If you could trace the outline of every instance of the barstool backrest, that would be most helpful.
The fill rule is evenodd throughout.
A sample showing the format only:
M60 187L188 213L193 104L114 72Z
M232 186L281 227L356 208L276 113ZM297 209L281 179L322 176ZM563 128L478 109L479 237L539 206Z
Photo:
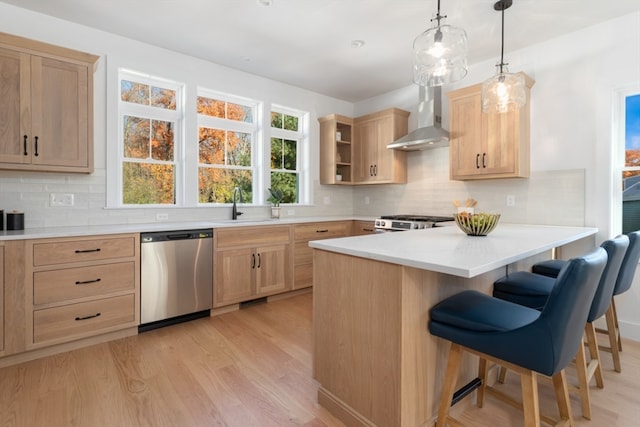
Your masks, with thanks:
M624 258L629 246L629 238L625 235L621 235L611 239L607 240L600 246L606 250L608 257L607 263L601 277L600 282L596 291L587 320L588 322L592 322L604 315L610 306L616 282L621 272L621 266Z
M570 259L561 270L547 302L540 315L539 319L529 326L545 328L539 332L548 336L549 341L549 347L544 353L547 358L546 363L546 369L539 371L551 376L567 366L575 356L582 339L582 334L594 296L607 261L607 253L601 246L581 257Z
M640 231L633 231L635 232L628 233L629 245L621 266L614 290L613 295L618 295L627 291L631 287L640 256Z

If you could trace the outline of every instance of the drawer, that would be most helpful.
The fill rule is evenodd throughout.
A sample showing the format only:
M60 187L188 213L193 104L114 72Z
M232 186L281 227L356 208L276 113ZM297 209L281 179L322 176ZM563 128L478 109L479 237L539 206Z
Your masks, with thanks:
M61 340L90 335L103 329L116 327L120 325L125 326L135 326L135 296L131 294L57 307L33 311L33 343L39 343L54 340Z
M300 289L300 288L312 286L313 278L313 268L312 264L305 264L300 266L296 266L294 272L295 289Z
M305 241L316 240L339 237L344 237L349 234L350 222L337 221L335 222L327 222L306 224L296 225L294 228L294 237L296 241Z
M289 226L261 226L257 227L243 227L214 230L216 242L216 249L241 246L260 246L283 243L289 243L290 239L289 234Z
M294 260L294 265L311 264L313 260L313 249L308 246L308 242L301 242L295 243Z
M97 296L111 292L135 289L135 281L136 275L134 262L123 262L93 266L34 272L34 305L37 305L86 297Z
M133 236L129 237L107 238L96 239L65 241L57 241L37 243L33 245L33 258L34 266L39 266L86 261L102 260L126 257L133 257L135 254L135 238Z

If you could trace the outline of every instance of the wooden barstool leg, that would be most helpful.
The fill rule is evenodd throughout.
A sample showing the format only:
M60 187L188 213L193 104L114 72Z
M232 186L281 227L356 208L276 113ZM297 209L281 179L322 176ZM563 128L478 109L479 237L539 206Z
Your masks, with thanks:
M597 388L604 388L604 384L599 351L598 346L595 326L592 322L586 324L585 331L590 357L590 361L588 365L588 370L589 378L593 375L595 375Z
M608 332L610 347L609 351L611 351L614 365L615 372L621 372L621 367L619 351L619 336L617 330L617 320L615 308L612 298L612 303L607 311L605 315Z
M462 348L459 344L452 343L450 349L441 397L439 407L436 427L445 427L447 424L448 415L457 381L460 364L462 356Z
M582 416L587 419L591 419L590 397L589 384L589 377L587 371L587 366L584 346L581 344L578 348L575 361L578 380L578 390L580 395L582 410ZM562 410L560 407L560 402L558 402L559 408L562 416ZM554 380L554 387L555 385L555 378Z
M503 366L500 366L499 368L498 381L499 382L502 384L506 383L505 382L507 372L507 368Z
M565 371L563 370L552 376L555 394L558 407L561 419L566 422L570 426L574 426L570 403Z
M540 427L540 419L538 395L537 380L536 373L533 371L523 371L521 374L521 381L522 397L525 423L525 427Z
M612 297L611 304L612 309L613 307L613 316L615 323L615 331L617 342L617 347L620 352L623 350L622 347L621 338L618 319L617 310L615 303L615 298Z
M479 364L479 369L478 376L481 380L481 384L477 392L477 398L476 404L479 409L483 407L486 385L487 387L488 373L488 363L486 359L480 357Z

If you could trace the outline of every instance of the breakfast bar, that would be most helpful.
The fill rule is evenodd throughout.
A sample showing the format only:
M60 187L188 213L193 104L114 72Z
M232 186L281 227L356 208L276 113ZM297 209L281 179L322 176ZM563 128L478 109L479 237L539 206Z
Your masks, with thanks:
M430 426L434 423L448 352L448 345L429 334L427 328L430 308L441 300L466 289L474 289L490 294L494 280L510 272L527 269L535 262L553 257L566 258L582 254L595 246L596 228L501 224L488 236L467 236L455 226L309 242L314 251L313 287L314 377L319 383L318 402L349 426L409 427ZM477 359L469 357L461 371L460 386L477 376Z

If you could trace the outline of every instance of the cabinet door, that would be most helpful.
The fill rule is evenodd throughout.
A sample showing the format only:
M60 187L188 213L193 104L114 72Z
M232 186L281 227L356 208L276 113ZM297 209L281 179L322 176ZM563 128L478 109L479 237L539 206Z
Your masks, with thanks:
M356 182L369 182L375 180L375 168L377 161L377 152L378 126L375 120L362 122L355 125L356 137L355 158Z
M392 181L394 177L394 156L404 154L397 153L393 150L387 149L387 145L394 141L394 118L390 116L381 118L376 121L375 150L375 157L373 170L374 174L372 178L373 181L388 182Z
M481 174L483 170L482 167L483 156L482 145L482 129L481 98L479 94L475 94L461 98L452 101L450 105L450 170L451 178L455 179L459 177L471 176Z
M486 153L485 161L483 165L485 174L512 174L516 173L516 148L518 144L518 133L516 128L519 121L518 117L519 111L511 111L511 112L499 114L484 114L482 127L483 137L485 144L483 154Z
M0 247L0 353L4 350L4 290L4 247Z
M89 70L87 66L37 56L33 56L31 60L32 86L32 142L33 152L32 163L38 165L89 168L88 148L89 144L89 96L88 92Z
M253 293L253 282L256 263L255 255L252 248L236 249L220 250L216 252L215 283L215 298L214 305L216 307L243 300L250 299Z
M0 73L2 77L0 81L0 135L0 162L13 163L30 163L30 150L25 145L24 135L29 136L31 126L30 117L30 72L29 55L8 49L0 48Z
M287 281L287 270L289 245L273 245L275 246L261 247L256 249L256 292L257 296L271 294L281 291L287 290L289 287Z

